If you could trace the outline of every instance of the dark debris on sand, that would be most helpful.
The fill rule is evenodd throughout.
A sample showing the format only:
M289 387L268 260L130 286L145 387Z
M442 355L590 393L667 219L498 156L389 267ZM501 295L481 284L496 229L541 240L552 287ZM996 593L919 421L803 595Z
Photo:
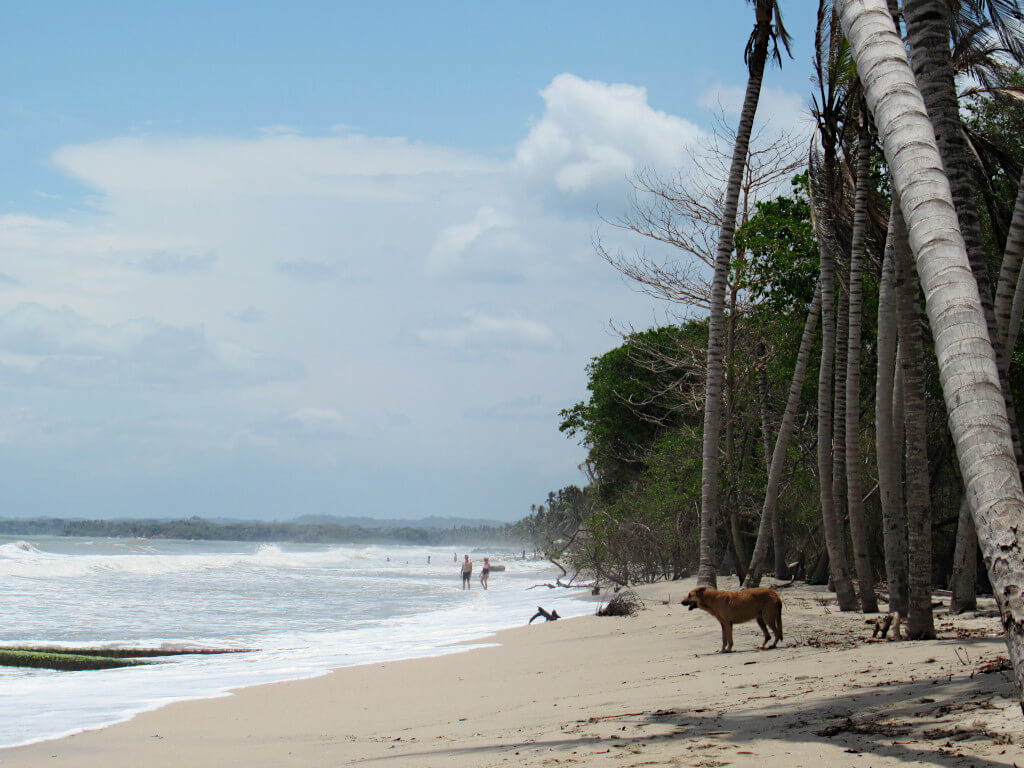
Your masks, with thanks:
M644 603L638 594L630 588L617 594L605 605L598 609L597 616L633 616L644 608Z

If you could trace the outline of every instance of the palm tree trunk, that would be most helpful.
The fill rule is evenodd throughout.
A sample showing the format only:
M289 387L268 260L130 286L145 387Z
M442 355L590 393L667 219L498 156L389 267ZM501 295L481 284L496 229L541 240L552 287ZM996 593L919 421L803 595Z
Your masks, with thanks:
M842 25L852 48L870 108L876 119L893 181L912 236L910 240L924 292L950 425L976 531L1002 619L1008 650L1019 686L1024 679L1024 519L1024 499L996 362L976 282L973 278L932 128L902 44L883 0L842 0Z
M699 563L697 579L699 585L713 587L717 585L716 571L715 534L718 517L718 485L723 373L724 310L726 289L734 237L739 196L753 123L756 112L771 33L770 19L762 19L759 13L756 43L749 59L749 76L736 137L725 198L719 239L717 248L710 307L702 461L702 491L700 523Z
M931 600L931 532L930 499L927 447L927 414L925 400L923 366L924 362L921 321L919 289L904 221L898 206L894 206L893 232L896 273L897 305L901 357L900 361L903 373L906 443L906 508L909 558L907 639L929 639L935 637Z
M993 293L971 179L970 157L961 122L950 47L950 25L948 0L905 0L903 12L907 27L907 39L911 53L911 64L932 125L950 189L971 269L975 279L988 331L996 357L1005 408L1008 414L1018 471L1024 475L1024 447L1021 443L1009 381L1006 375L1009 355L1004 353L1004 332L1000 332L993 300Z
M838 292L836 324L835 380L833 415L833 496L837 519L842 530L841 543L844 564L849 562L849 552L847 544L846 525L847 514L846 451L846 388L849 322L849 255L843 248L836 251L838 258L836 265Z
M849 317L848 348L845 399L845 428L847 496L855 564L862 612L875 614L878 610L874 587L874 578L870 554L871 543L863 500L863 486L860 449L860 384L863 264L868 222L868 189L870 165L870 135L867 124L867 115L863 113L857 156L857 169L854 219L849 276Z
M814 229L819 242L820 262L819 284L821 296L822 332L822 349L818 385L818 425L817 452L820 501L832 583L841 611L856 610L857 600L848 571L843 544L844 536L843 521L837 517L833 497L832 408L833 359L835 350L835 326L834 303L835 282L834 267L834 237L829 237L830 229L827 218L830 212L822 209L814 218ZM812 210L816 207L812 189Z
M958 525L950 587L951 591L950 612L956 614L977 610L977 588L976 581L977 559L977 537L965 494L961 500L958 518Z
M766 472L770 475L773 456L768 402L767 353L767 343L762 339L759 373L759 385L761 404L762 437L764 445L764 453L766 465ZM776 579L784 580L790 577L786 555L783 511L778 509L776 504L771 519L772 545L772 551L774 558L774 574ZM820 312L820 297L816 297L818 308L817 312Z
M1009 357L1016 346L1022 319L1024 316L1024 270L1022 270L1018 277L1017 285L1014 296L1006 340L1006 346Z
M1014 315L1013 311L1017 304L1020 291L1018 287L1021 281L1021 266L1024 259L1024 176L1021 177L1012 220L1009 228L995 300L995 311L999 335L998 339L1005 352L1003 356L1004 365L1008 365L1015 347L1020 325L1020 314L1016 314L1016 325L1012 323ZM1024 308L1024 297L1020 297L1020 304Z
M761 433L766 471L770 469L771 457L770 426L768 400L769 390L766 368L767 344L763 338L759 341L758 350L758 388L760 412Z
M727 481L731 487L733 479L739 475L735 441L735 406L736 386L734 364L734 352L737 296L738 286L735 280L730 291L725 355L724 362L725 405L726 421L725 425ZM746 573L747 558L742 539L742 530L738 498L734 490L730 490L725 501L728 512L730 536L738 581L742 584Z
M897 442L895 424L897 321L895 286L895 240L892 229L899 209L894 202L890 217L889 231L885 246L879 295L877 342L876 415L876 451L880 499L882 511L886 574L889 592L889 609L906 619L908 603L907 521L903 500L901 463L902 429ZM899 419L902 424L903 410L900 406Z
M757 540L743 587L755 587L759 584L767 558L768 542L768 531L773 528L774 519L778 515L777 502L787 447L794 428L802 390L821 307L821 285L819 281L804 327L793 376L777 439L771 457L766 492ZM776 570L776 578L783 578Z

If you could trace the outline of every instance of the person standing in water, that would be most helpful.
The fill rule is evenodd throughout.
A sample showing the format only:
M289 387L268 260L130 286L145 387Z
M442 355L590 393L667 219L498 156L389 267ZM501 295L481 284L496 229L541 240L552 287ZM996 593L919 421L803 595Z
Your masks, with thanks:
M485 591L488 587L488 581L490 569L489 557L484 557L480 578L481 585Z
M469 557L467 553L461 566L462 584L462 589L471 589L471 577L473 564Z

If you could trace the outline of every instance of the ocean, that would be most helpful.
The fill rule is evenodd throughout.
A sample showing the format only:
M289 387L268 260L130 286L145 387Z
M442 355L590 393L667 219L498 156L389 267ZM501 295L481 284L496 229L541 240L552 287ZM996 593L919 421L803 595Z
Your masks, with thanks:
M485 639L497 630L526 624L539 604L569 618L594 611L592 602L575 599L581 591L529 587L554 580L551 564L478 549L405 546L357 546L36 537L0 537L0 645L258 648L258 652L207 656L176 656L148 666L98 671L64 672L0 666L0 747L24 744L108 725L175 701L224 695L233 688L318 675L337 667L457 652L451 643ZM490 576L490 590L481 590L478 577L484 555L507 570ZM467 552L475 564L472 590L462 591L458 563Z

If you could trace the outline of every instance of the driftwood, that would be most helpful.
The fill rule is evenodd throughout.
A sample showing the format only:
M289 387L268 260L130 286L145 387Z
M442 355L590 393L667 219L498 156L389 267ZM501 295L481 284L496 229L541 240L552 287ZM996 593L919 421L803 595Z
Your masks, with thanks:
M617 594L610 600L608 604L598 609L597 616L631 616L635 614L644 607L644 603L637 593L630 588Z
M544 609L539 605L537 613L532 616L528 623L531 624L537 617L544 617L546 621L554 621L561 618L556 610L549 612Z
M559 577L555 583L540 583L525 589L528 591L540 587L546 587L550 589L562 588L573 589L593 589L597 588L597 582L574 584L573 581L575 577L568 582L563 582Z
M891 627L893 631L893 639L898 640L902 640L901 630L902 618L896 613L890 613L880 617L864 622L873 626L873 631L872 638L879 637L885 640Z

